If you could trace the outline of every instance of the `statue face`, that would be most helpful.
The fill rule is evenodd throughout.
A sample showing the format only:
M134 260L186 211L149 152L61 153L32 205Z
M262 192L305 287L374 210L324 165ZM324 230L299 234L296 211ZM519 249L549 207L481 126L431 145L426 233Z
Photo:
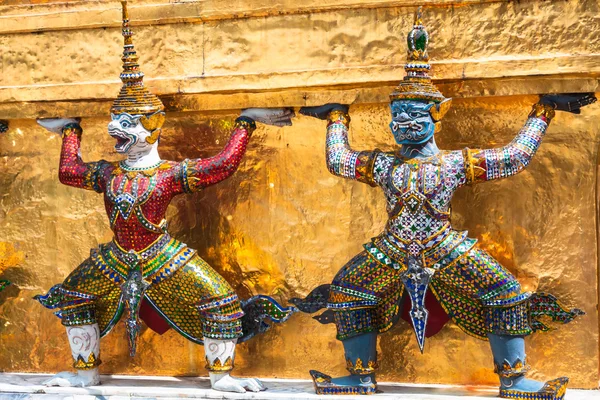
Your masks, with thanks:
M146 151L152 146L145 140L152 134L139 122L143 115L132 115L125 113L120 114L111 114L112 121L108 124L108 133L118 141L115 146L115 150L119 153L141 152Z
M432 103L426 103L421 101L407 100L395 100L390 105L392 120L389 126L395 139L398 144L420 144L426 142L434 135L435 129L435 124L431 116L429 110L435 105Z

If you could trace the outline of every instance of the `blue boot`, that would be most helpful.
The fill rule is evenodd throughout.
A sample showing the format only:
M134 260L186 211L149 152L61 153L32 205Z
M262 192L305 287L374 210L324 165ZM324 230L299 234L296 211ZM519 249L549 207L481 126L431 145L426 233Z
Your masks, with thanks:
M309 371L315 385L316 394L333 395L340 395L345 394L349 395L372 394L376 393L376 387L375 370L377 367L377 356L376 351L377 333L367 333L342 341L344 347L347 367L351 375L342 377L334 378L314 370Z
M568 378L563 377L552 380L545 383L525 378L525 374L529 368L526 364L525 359L525 345L523 336L515 336L488 334L489 339L494 359L495 371L500 376L500 397L510 399L549 400L562 400L566 392L568 382Z

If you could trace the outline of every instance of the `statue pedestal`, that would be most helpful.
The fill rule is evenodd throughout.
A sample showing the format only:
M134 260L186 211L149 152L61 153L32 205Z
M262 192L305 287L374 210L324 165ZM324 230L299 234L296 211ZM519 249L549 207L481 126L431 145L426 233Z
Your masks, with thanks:
M262 379L269 389L265 392L240 394L218 392L211 389L208 378L200 377L175 377L102 375L102 385L85 388L46 387L41 384L51 375L46 374L19 374L5 373L0 375L0 400L20 400L24 399L55 400L69 399L82 400L92 400L100 396L107 400L113 400L150 398L163 400L181 398L212 399L276 399L297 400L327 398L340 400L358 398L354 396L316 396L311 381L286 379ZM440 385L420 385L389 383L384 383L379 385L383 392L373 399L434 400L457 400L461 399L478 400L497 398L498 389L490 387L471 387ZM565 400L600 400L600 391L580 390L569 390Z

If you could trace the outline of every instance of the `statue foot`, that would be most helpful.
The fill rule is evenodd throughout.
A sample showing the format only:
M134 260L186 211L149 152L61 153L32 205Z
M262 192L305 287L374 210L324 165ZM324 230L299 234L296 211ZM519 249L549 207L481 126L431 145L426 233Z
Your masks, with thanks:
M231 392L244 393L247 391L256 392L263 391L267 389L261 381L255 378L236 378L232 377L228 374L224 374L220 377L216 377L211 374L211 383L212 389L225 392Z
M99 385L100 383L98 371L95 367L95 369L82 371L78 371L78 373L65 372L61 372L55 375L42 383L46 386L77 387L85 387Z
M568 381L568 377L562 377L551 380L544 383L524 378L515 383L510 388L503 385L500 388L500 397L508 399L520 399L543 400L562 400L566 392Z
M344 394L353 395L364 395L375 394L377 388L374 376L368 375L352 375L343 377L333 378L327 375L311 369L310 373L315 386L316 394L327 395L340 395Z

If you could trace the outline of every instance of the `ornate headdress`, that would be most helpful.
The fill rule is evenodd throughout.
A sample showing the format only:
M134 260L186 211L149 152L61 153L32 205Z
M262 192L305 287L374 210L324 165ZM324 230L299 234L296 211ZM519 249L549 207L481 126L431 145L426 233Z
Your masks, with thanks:
M143 115L140 121L145 128L154 133L147 141L153 143L157 140L160 133L160 128L165 120L164 110L164 106L160 99L149 91L143 84L143 80L144 74L139 68L138 60L139 58L135 50L132 39L133 33L129 27L129 17L127 7L127 1L121 1L122 7L122 34L124 37L124 49L122 58L123 64L123 70L120 75L123 85L111 108L111 113L116 114L127 113L133 115Z
M398 100L416 100L428 102L433 102L437 105L431 109L431 113L434 120L439 121L449 108L451 99L446 99L433 83L429 74L431 67L429 63L429 56L427 52L427 48L429 41L429 35L423 24L421 14L421 6L415 14L414 26L407 36L407 63L405 66L406 75L403 80L398 85L390 96L391 101Z

